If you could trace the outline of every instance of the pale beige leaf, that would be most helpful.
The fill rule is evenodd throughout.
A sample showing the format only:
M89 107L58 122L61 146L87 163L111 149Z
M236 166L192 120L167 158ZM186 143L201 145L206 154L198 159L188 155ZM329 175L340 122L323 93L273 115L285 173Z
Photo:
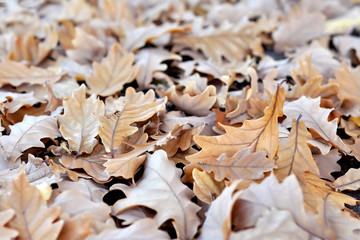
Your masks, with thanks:
M357 169L351 168L344 174L346 175L341 176L335 180L336 181L331 184L328 185L335 189L340 191L349 190L358 190L360 187L360 169Z
M81 22L89 20L93 17L95 13L95 9L88 3L84 0L73 0L71 1L67 1L63 3L64 7L60 13L57 17L59 19L67 19L72 20L76 22Z
M38 185L46 183L46 184L50 185L54 183L56 183L62 180L55 172L55 171L51 165L47 166L46 161L41 158L36 158L34 155L30 154L28 156L28 162L26 163L24 171L25 171L28 180L31 185Z
M9 162L14 162L21 156L23 151L29 148L34 147L46 147L40 140L44 138L55 138L61 136L61 133L59 132L56 120L52 117L43 115L38 117L25 115L23 121L11 126L10 127L11 131L10 135L4 135L0 137L0 146L4 149L4 153L6 158Z
M319 215L323 217L322 219L327 227L332 229L336 235L337 239L341 240L358 239L360 232L360 220L358 216L355 217L354 214L346 210L341 210L335 202L330 198L331 194L328 194L326 198L324 199L323 203L318 206Z
M0 107L2 112L4 113L5 109L6 109L8 113L14 113L22 107L30 107L37 103L45 103L44 99L37 98L34 94L33 92L25 93L20 93L1 90L0 91Z
M341 192L337 192L330 187L329 182L322 179L309 172L305 172L302 176L298 176L298 180L302 189L305 206L306 209L313 211L315 214L319 205L319 200L324 200L329 192L331 192L330 198L338 204L339 208L344 208L344 204L355 205L358 201L354 198Z
M267 172L276 167L273 160L266 157L266 152L262 151L252 152L249 147L236 152L232 157L228 157L225 153L220 155L216 160L212 162L198 163L205 171L210 172L214 172L215 178L217 181L221 181L226 178L231 181L238 179L248 180L249 179L260 179L264 177L264 172Z
M62 230L59 235L58 240L72 240L83 239L88 236L90 235L93 218L91 216L88 212L83 212L72 217L67 214L62 214L61 219L64 220L64 224Z
M339 69L334 69L335 79L330 79L329 82L331 83L335 83L339 85L339 89L338 96L344 105L344 101L349 101L348 105L355 105L351 106L349 112L344 112L348 115L349 113L356 117L360 116L358 108L360 104L360 98L359 94L360 84L359 78L360 74L360 68L352 68L345 63L342 63Z
M155 114L164 109L167 99L165 98L155 100L155 92L151 90L144 94L141 92L137 93L133 88L127 88L125 96L118 99L114 104L114 110L116 113L109 116L99 117L101 125L99 128L99 134L105 147L106 152L111 152L114 158L114 151L118 149L123 142L125 137L129 136L136 132L138 128L130 125L136 122L144 121L150 118Z
M157 211L155 218L157 226L161 226L166 220L172 219L179 239L190 239L195 235L198 226L200 222L196 214L200 208L189 200L194 196L191 190L181 183L180 179L181 171L175 167L174 163L169 161L164 151L159 150L151 155L147 154L147 160L145 166L145 170L142 179L136 185L131 187L121 184L116 184L111 187L111 191L117 189L123 191L127 197L119 200L115 203L112 209L112 213L116 214L129 208L137 206L145 206Z
M307 12L299 7L294 7L287 15L285 19L280 23L278 28L273 33L273 37L275 41L275 50L278 52L282 52L286 50L290 50L303 45L308 41L320 36L323 32L325 27L325 23L326 17L320 12Z
M20 62L17 62L6 59L3 59L0 64L0 86L7 84L14 86L18 86L25 83L30 84L43 84L46 82L55 82L59 80L63 75L55 71L49 70L32 66L30 67Z
M64 153L61 156L60 161L66 168L71 169L84 169L84 171L92 177L95 181L100 182L106 182L110 180L110 177L105 170L105 168L103 165L106 161L102 159L106 154L102 145L97 144L91 154L87 155L75 156Z
M28 182L25 174L21 174L18 178L12 181L8 195L3 195L0 205L2 209L10 208L15 210L15 218L9 222L9 226L19 232L18 239L57 239L62 227L63 223L61 220L57 220L61 212L61 207L54 207L48 208L46 203L35 186L31 186Z
M45 28L46 39L43 42L38 39L31 33L27 35L24 39L21 36L16 39L15 43L14 48L9 54L9 59L15 61L22 62L20 61L25 61L29 64L33 65L37 65L40 63L48 56L52 49L56 47L58 40L58 34L56 28L53 26L49 26Z
M194 185L193 190L195 194L200 200L209 204L211 203L213 199L220 195L225 185L223 182L218 182L215 180L213 175L199 170L195 168L194 168L192 172L192 176L194 179Z
M167 65L161 62L169 60L181 61L181 56L170 52L163 49L155 48L146 48L138 51L135 55L136 63L139 67L139 72L136 78L136 80L140 88L145 88L149 86L153 78L153 74L159 71L163 71L167 70Z
M297 120L293 119L292 126L290 133L288 137L288 141L284 144L279 146L278 157L276 164L278 168L274 171L277 178L281 181L287 176L291 175L293 173L296 175L301 175L305 171L313 172L314 174L319 175L319 170L315 162L310 149L306 142L311 139L311 135L308 131L303 121L301 121L301 115L297 117Z
M75 151L80 154L84 152L90 154L98 141L95 137L99 134L98 128L100 124L97 116L102 116L104 113L104 103L93 95L86 99L86 89L85 85L81 85L78 89L74 91L71 98L64 99L63 103L64 109L64 114L59 117L60 130L64 138L69 142L70 150Z
M333 109L320 108L320 97L313 99L302 96L302 97L292 102L287 102L284 106L284 113L287 117L282 124L283 126L287 127L291 127L293 118L297 119L297 118L301 113L302 117L301 120L305 123L306 127L311 128L317 132L321 137L329 143L346 153L350 152L349 148L344 144L340 137L336 134L337 126L337 119L333 119L332 121L328 122L328 116ZM325 154L328 152L324 153L321 154Z
M251 22L242 22L242 23L235 25L229 23L223 24L217 28L210 26L206 28L199 27L199 24L194 24L191 34L180 36L173 41L177 44L182 44L190 47L194 50L201 50L206 57L217 63L223 63L223 56L230 62L238 62L242 61L255 45L259 43L259 39L256 39L256 27Z
M279 136L278 125L278 117L283 115L282 109L285 99L283 88L279 88L274 95L270 104L265 110L265 115L259 119L251 120L246 120L243 125L239 128L227 126L223 126L226 132L224 135L218 136L195 136L194 141L203 149L198 153L187 157L188 160L194 163L200 162L203 163L215 162L220 155L224 153L228 156L233 156L238 151L250 146L252 151L266 151L269 158L272 159L275 155L278 149Z
M174 85L167 90L166 95L170 102L174 103L179 109L189 114L197 116L207 116L210 112L210 110L215 103L217 98L216 97L216 90L215 86L211 85L206 87L206 88L203 92L199 92L196 88L196 82L190 82L186 87L183 92L179 91Z
M103 58L101 64L95 62L93 63L94 75L90 76L86 78L86 82L90 89L89 92L91 94L96 94L102 96L108 96L114 94L119 91L123 89L124 84L131 82L136 76L139 70L139 66L133 66L134 59L134 55L132 53L128 53L118 44L114 44L111 49L110 49L106 58Z
M5 226L14 216L15 215L15 211L12 209L8 209L6 210L0 211L0 231L1 235L0 238L2 240L9 240L13 239L18 236L19 232L14 229Z
M102 232L97 235L92 235L87 238L87 240L101 240L105 239L122 240L130 240L128 239L135 240L151 239L164 240L169 240L170 238L166 232L159 230L154 220L149 218L145 218L135 222L129 226L125 228L104 229Z
M292 215L296 224L301 228L306 231L312 236L328 239L334 239L334 233L328 228L319 222L319 216L313 214L313 213L305 211L302 192L298 182L294 174L286 177L282 183L279 183L274 175L269 176L259 184L253 182L244 192L239 198L250 202L256 206L256 212L262 212L269 207L273 207L279 210L284 210L289 211Z
M241 239L244 240L259 239L263 240L280 239L295 239L293 240L309 239L309 233L304 230L297 225L294 220L293 217L289 211L278 210L275 208L271 208L270 211L266 211L258 220L254 228L246 229L242 231L236 232L232 232L229 238L231 240Z
M83 29L79 27L75 27L75 38L71 41L75 49L69 49L65 51L68 57L82 64L86 64L93 61L100 61L102 57L106 52L105 46L103 42L102 42L94 36L88 33ZM84 1L85 0L80 0L80 1ZM75 1L79 1L79 0L75 0Z

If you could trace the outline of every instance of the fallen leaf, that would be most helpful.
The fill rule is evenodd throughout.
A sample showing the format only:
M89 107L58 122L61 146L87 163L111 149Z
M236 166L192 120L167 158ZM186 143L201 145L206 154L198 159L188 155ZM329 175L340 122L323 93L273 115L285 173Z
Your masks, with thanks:
M111 213L116 214L129 208L137 206L146 206L157 211L155 218L158 227L169 219L173 219L173 224L176 230L178 239L189 239L194 236L200 223L196 213L200 208L189 200L193 197L193 194L179 179L181 173L172 162L168 160L165 151L159 150L151 155L147 154L147 160L145 166L145 170L142 179L134 186L130 187L120 184L116 184L112 186L111 190L121 190L125 193L126 198L118 200L114 205Z
M98 141L95 137L99 134L98 128L100 124L97 116L102 116L105 110L103 102L98 99L93 94L90 98L86 98L86 89L85 85L81 85L78 89L74 91L71 98L64 99L63 103L64 107L64 114L59 116L59 120L60 130L64 138L69 142L70 150L75 151L80 154L84 152L90 154L93 150Z
M265 110L265 114L262 118L244 121L243 127L238 128L227 126L223 126L226 132L224 135L212 137L204 136L195 136L194 141L203 149L199 152L186 158L192 162L199 162L204 163L215 162L220 155L224 153L228 156L233 156L238 151L247 147L250 147L253 152L265 150L269 158L272 159L275 155L278 149L278 126L277 128L278 117L282 116L282 108L284 101L284 88L279 88L274 95L270 104Z
M350 190L355 191L353 190L358 190L360 187L360 179L359 174L360 170L358 169L351 168L342 176L341 176L335 180L332 184L329 184L327 185L339 191Z
M276 167L273 160L266 157L266 152L264 151L251 152L251 148L248 147L237 152L231 157L227 157L225 153L221 154L214 162L208 162L203 163L201 162L197 163L201 166L201 168L208 172L214 172L215 178L217 181L221 181L225 179L225 178L231 181L238 179L248 180L249 179L260 179L264 177L263 173L271 170Z
M0 137L0 144L4 151L5 156L7 160L11 163L15 162L21 156L23 151L29 148L34 147L45 147L44 143L39 140L46 138L55 138L61 136L55 118L45 115L36 117L32 116L25 115L23 121L11 126L10 127L11 131L10 135L4 135Z
M86 78L86 82L90 89L89 92L91 94L96 94L102 96L108 96L113 94L123 89L124 84L131 82L137 75L139 68L138 66L133 66L134 59L134 55L132 53L128 53L118 44L114 44L109 51L107 57L102 59L101 64L95 62L93 63L94 75Z
M221 194L222 191L225 186L226 185L222 182L217 182L211 174L201 171L195 168L194 168L192 172L192 175L194 179L194 188L193 190L195 194L200 200L209 204L211 204L212 200Z
M303 121L300 120L302 115L299 115L297 119L293 119L290 133L288 137L288 141L284 144L279 147L278 158L275 162L278 168L274 171L277 178L281 181L291 174L300 175L305 171L309 171L319 176L319 170L313 157L310 148L307 144L307 141L311 139L311 135L308 131Z
M12 209L5 209L7 210L0 211L0 225L1 239L6 240L8 240L13 239L19 235L18 231L15 230L6 226L9 221L14 217L15 213L16 212Z
M18 231L18 238L23 239L57 239L63 225L63 221L57 219L61 212L61 207L54 207L48 208L46 202L42 197L40 193L35 186L31 186L28 182L25 174L20 174L18 178L12 181L8 195L2 195L2 200L0 205L2 209L13 209L15 212L15 216L9 223L10 227Z
M298 99L292 102L287 102L284 106L284 113L287 117L282 124L284 126L288 128L291 124L293 118L297 118L301 113L302 117L302 120L308 128L315 130L320 136L330 144L336 147L346 153L350 153L349 149L343 142L336 132L337 126L337 119L334 119L330 122L328 122L327 118L330 113L333 110L331 109L320 108L320 97L313 99L303 96ZM322 154L327 154L328 152L322 152Z

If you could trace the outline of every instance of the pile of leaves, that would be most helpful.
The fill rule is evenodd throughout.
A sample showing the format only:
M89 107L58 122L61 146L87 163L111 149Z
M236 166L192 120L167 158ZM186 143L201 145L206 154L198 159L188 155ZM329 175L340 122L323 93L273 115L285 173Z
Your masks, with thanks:
M360 86L360 6L357 0L312 1L258 0L229 1L213 0L13 0L0 3L0 209L0 239L7 239L237 239L359 239L360 222L356 212L358 199L352 197L360 187Z

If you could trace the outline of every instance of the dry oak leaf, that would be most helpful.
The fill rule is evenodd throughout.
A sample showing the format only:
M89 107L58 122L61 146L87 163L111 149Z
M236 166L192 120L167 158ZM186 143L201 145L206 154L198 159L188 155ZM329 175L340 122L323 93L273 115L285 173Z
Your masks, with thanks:
M303 194L294 173L284 179L283 183L279 183L273 173L259 184L253 183L241 194L239 198L252 203L255 207L253 210L252 215L262 215L265 210L273 207L279 210L285 210L290 212L293 217L296 224L302 229L308 232L312 236L325 239L334 239L334 233L323 224L320 223L320 217L311 212L305 211L303 200Z
M204 163L214 163L219 156L224 153L228 156L232 156L238 151L247 147L250 147L252 152L259 151L266 151L269 158L272 159L275 155L278 149L279 136L278 125L278 117L283 116L282 109L285 99L283 88L278 88L271 101L270 106L264 109L265 114L263 117L253 120L246 120L241 128L232 127L223 125L226 132L224 135L212 137L210 136L195 136L194 141L203 149L199 152L186 158L193 163L199 162Z
M61 133L59 132L56 120L52 117L43 115L38 117L25 115L23 121L11 126L10 127L11 131L10 135L4 135L0 137L0 146L4 151L5 158L11 163L15 162L22 154L23 151L29 148L34 147L46 147L40 140L44 138L53 138L60 137Z
M166 71L168 67L163 62L169 60L181 61L181 56L170 52L164 49L156 48L144 48L135 53L135 57L136 63L139 67L139 72L136 78L137 83L141 89L148 87L153 80L153 76L156 72L161 71Z
M291 69L291 75L296 84L292 89L292 90L286 93L286 99L296 99L302 97L300 96L305 96L313 98L320 97L318 96L325 97L329 97L337 94L339 87L336 83L330 83L322 86L323 78L322 74L315 69L311 64L311 55L307 55L303 58L298 58L297 64L299 69Z
M264 177L264 172L267 172L276 167L273 160L266 157L266 152L262 151L252 152L250 147L237 151L232 157L228 157L225 153L221 154L214 162L210 162L198 163L206 172L213 172L217 181L221 181L225 179L225 178L231 181L238 179L248 180L251 179L260 179Z
M229 238L231 240L235 240L239 239L246 240L259 239L266 240L275 239L309 239L309 233L304 230L297 225L296 224L292 215L289 211L285 211L279 210L275 208L270 208L270 211L267 210L261 217L259 217L254 228L247 229L237 232L232 232Z
M95 10L87 1L83 0L73 0L71 1L67 1L63 2L63 7L62 11L57 17L57 19L61 20L66 19L71 20L77 22L82 22L90 20L94 16L95 12Z
M144 218L134 222L134 223L129 226L125 228L113 228L109 229L109 228L105 229L97 235L92 235L85 239L90 240L102 240L106 239L110 240L130 240L128 239L135 240L151 239L162 240L168 240L170 239L169 235L165 232L158 229L156 222L152 219L148 218Z
M19 175L19 177L11 182L8 194L3 194L0 206L1 209L11 209L15 210L15 217L9 222L9 226L19 232L18 239L47 239L45 240L57 239L63 224L63 220L57 220L61 212L61 207L54 207L48 208L47 204L36 187L29 184L24 173Z
M93 150L98 141L96 137L99 133L98 128L100 124L97 116L101 116L105 113L104 103L94 95L86 99L86 89L85 85L81 85L78 89L74 90L71 98L67 98L63 100L64 114L58 117L60 127L60 131L65 139L68 141L70 150L75 151L79 154L84 152L90 154Z
M293 119L291 130L286 143L279 146L278 157L275 163L279 167L273 171L280 182L281 181L288 176L293 173L296 175L300 175L305 171L309 171L319 176L319 170L314 159L310 148L307 144L307 141L311 139L311 135L308 131L304 123L305 122L300 121L301 115L296 119L298 120Z
M7 110L6 112L9 113L14 113L20 109L22 107L30 107L37 103L41 103L40 102L44 103L45 101L42 99L36 97L33 92L23 93L12 92L3 90L0 90L0 108L1 112L5 113L5 112L5 108Z
M282 124L283 126L287 128L291 127L293 118L297 119L300 114L302 115L301 120L305 123L306 127L310 128L314 130L325 140L345 153L349 153L350 151L347 145L343 143L340 137L336 135L337 125L337 119L333 119L332 121L328 122L328 116L333 109L320 108L320 97L314 99L303 96L302 97L292 102L286 102L284 106L284 113L287 117ZM330 146L326 152L322 152L322 154L327 154L330 150ZM316 146L314 141L309 142L310 144Z
M335 79L330 79L329 82L331 83L335 83L339 85L339 89L338 96L343 103L343 106L345 104L351 105L350 112L346 112L346 115L350 114L355 117L359 117L360 113L358 109L360 104L360 95L359 97L360 85L359 79L360 73L360 67L353 69L350 67L348 67L346 63L342 63L339 69L334 69Z
M177 233L177 238L182 239L191 239L195 234L200 223L197 213L200 208L195 204L191 202L191 198L194 196L193 192L180 182L181 171L175 167L174 163L169 161L164 151L158 149L153 155L148 154L144 172L142 179L133 186L130 187L122 184L116 184L111 187L111 190L122 190L127 197L119 200L112 206L112 213L115 215L129 208L139 206L145 206L157 211L155 218L157 226L161 226L167 220L171 219Z
M360 187L360 169L358 169L350 168L344 175L336 179L332 184L329 184L327 185L339 191L348 190L358 190Z
M339 151L339 150L335 148L329 151L329 153L325 155L320 154L314 155L313 156L320 173L319 177L327 179L331 181L335 180L333 176L330 174L333 172L340 172L341 170L341 166L336 162L341 159L342 155Z
M4 58L0 64L0 86L7 84L14 86L18 86L25 83L30 84L43 84L47 82L55 82L59 80L63 75L54 70L54 71L36 67L33 66L29 67L21 62L17 62L9 60Z
M64 224L62 229L58 238L58 240L74 240L83 239L90 235L91 227L93 220L91 216L88 212L85 212L81 213L71 217L70 214L62 214L60 219L64 220Z
M345 203L349 205L354 205L359 201L354 198L340 192L336 192L330 187L329 182L322 179L309 172L305 172L302 176L297 176L303 193L305 208L312 211L316 213L319 203L319 199L324 200L328 193L331 192L330 198L337 203L339 207L343 209Z
M88 174L97 182L106 182L110 180L110 177L105 170L105 168L103 165L106 161L102 159L106 154L102 145L96 145L91 154L87 155L75 156L69 155L65 153L61 154L61 158L59 160L63 166L69 169L83 169Z
M178 36L174 40L175 44L182 44L190 47L194 50L201 50L206 57L219 64L223 63L223 57L227 59L230 62L240 62L250 53L252 48L259 44L259 39L256 38L256 28L253 23L247 22L236 25L236 26L227 22L216 28L211 26L203 29L200 24L194 24L191 34Z
M236 191L241 182L242 181L234 181L231 185L226 187L222 192L219 197L214 200L211 204L209 209L206 213L206 217L202 227L201 233L198 240L208 240L229 239L231 232L232 228L233 212L234 205L237 200L239 195Z
M297 6L290 10L285 19L285 20L280 23L278 28L272 34L275 41L275 52L282 52L286 50L289 50L305 45L306 42L322 35L325 27L326 17L320 12L306 12L301 8ZM316 25L313 24L316 22Z
M99 118L101 125L99 128L99 134L107 152L111 152L112 157L114 157L114 151L118 149L123 142L125 137L129 136L135 133L139 129L131 124L147 120L160 111L165 109L167 98L155 99L155 94L152 89L145 94L141 92L137 92L132 88L130 87L126 89L125 96L118 99L113 102L114 114L109 115ZM106 106L107 110L108 112L108 106Z
M211 85L207 86L205 90L201 92L197 89L195 81L188 83L183 91L179 91L179 89L175 86L170 87L167 91L166 94L170 102L174 103L175 106L187 113L192 115L199 116L207 116L210 112L210 110L215 103L217 98L216 95L216 90L215 86Z
M9 226L4 226L14 217L15 213L16 212L12 209L5 209L7 210L0 211L0 232L1 234L0 239L3 240L9 240L14 239L20 234L14 229L7 227Z
M8 58L11 60L20 62L25 60L29 64L33 65L37 65L43 61L49 54L53 48L55 48L58 42L58 34L56 28L53 26L49 26L45 28L45 35L46 37L44 41L41 41L34 36L33 34L29 34L23 39L21 36L17 38L14 45L14 49L10 52Z
M194 185L193 190L195 194L200 200L209 204L211 203L213 199L220 195L225 186L224 182L217 182L214 178L213 174L207 173L194 168L192 172L192 176L194 180Z
M336 238L340 240L358 239L360 231L360 220L358 216L355 217L355 213L352 212L346 209L345 210L339 209L338 204L330 198L331 194L330 192L325 198L323 202L319 205L318 209L319 215L323 217L322 221L323 221L325 225L329 228L336 234Z
M134 59L134 55L132 53L128 53L118 44L114 44L109 51L107 57L103 58L101 64L95 62L93 63L94 75L86 78L86 82L90 89L88 92L91 94L96 94L102 96L107 96L112 95L119 91L123 89L124 84L131 82L137 75L139 70L139 66L133 66Z
M176 126L172 131L167 134L159 136L152 136L156 141L145 143L146 140L137 144L130 144L128 143L126 144L134 148L129 152L122 154L115 155L114 158L107 157L101 158L107 162L103 166L106 168L106 172L111 176L122 177L126 179L132 178L134 181L134 176L139 167L145 160L145 156L144 154L146 151L154 149L155 146L161 146L166 145L167 142L177 137L178 133L182 130L183 126Z

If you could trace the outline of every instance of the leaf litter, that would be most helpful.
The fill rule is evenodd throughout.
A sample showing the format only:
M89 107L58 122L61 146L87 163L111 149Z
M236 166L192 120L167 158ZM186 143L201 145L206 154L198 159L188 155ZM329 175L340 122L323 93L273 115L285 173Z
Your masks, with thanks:
M316 239L359 239L360 162L360 86L360 8L358 0L308 1L157 0L153 1L129 0L44 0L30 1L17 0L0 2L0 200L0 239Z

